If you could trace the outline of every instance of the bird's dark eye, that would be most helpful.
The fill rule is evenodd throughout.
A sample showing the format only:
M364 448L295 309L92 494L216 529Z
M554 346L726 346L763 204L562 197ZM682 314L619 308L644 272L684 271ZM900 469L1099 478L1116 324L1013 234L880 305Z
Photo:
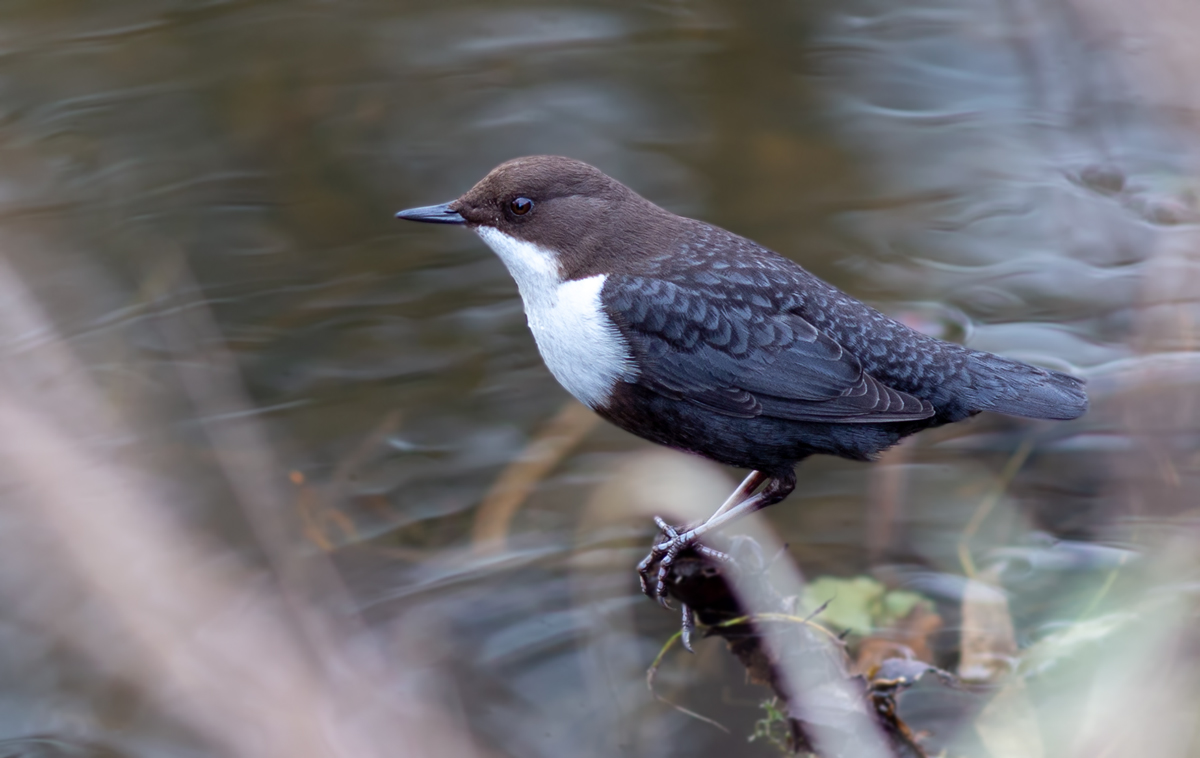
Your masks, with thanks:
M517 197L510 202L509 207L512 213L519 216L525 215L531 211L534 204L530 199L523 197Z

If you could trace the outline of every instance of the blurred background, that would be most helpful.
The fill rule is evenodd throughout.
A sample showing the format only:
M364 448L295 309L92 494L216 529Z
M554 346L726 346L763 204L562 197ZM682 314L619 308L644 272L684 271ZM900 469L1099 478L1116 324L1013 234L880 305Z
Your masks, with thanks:
M749 236L919 330L1087 377L1093 409L1069 424L987 417L915 437L872 466L819 458L802 464L796 494L764 515L802 576L848 603L830 623L854 629L850 642L888 638L981 686L957 690L923 684L901 696L901 714L934 754L984 756L1199 755L1200 645L1195 630L1200 454L1200 247L1197 173L1200 6L1178 0L964 0L765 2L418 3L363 0L115 1L5 0L0 18L0 756L770 756L778 751L751 735L764 698L715 640L664 660L657 692L724 725L726 732L655 700L644 673L679 621L638 593L634 568L654 537L649 515L702 512L724 499L739 474L661 452L581 411L541 365L513 285L499 261L469 232L395 222L395 210L451 200L508 157L551 152L589 161L660 205ZM890 592L920 598L921 628L873 613Z

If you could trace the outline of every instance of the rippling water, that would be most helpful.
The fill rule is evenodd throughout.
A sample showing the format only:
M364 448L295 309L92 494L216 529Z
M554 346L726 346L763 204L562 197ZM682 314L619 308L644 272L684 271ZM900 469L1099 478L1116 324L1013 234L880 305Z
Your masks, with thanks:
M453 199L495 164L520 154L561 153L592 162L662 206L748 235L920 330L1088 377L1093 411L1077 422L1054 424L990 417L920 435L872 467L829 459L805 462L796 494L767 514L804 575L872 576L933 598L948 622L937 644L946 666L955 654L964 532L989 496L997 503L968 541L974 562L1001 570L1020 641L1028 643L1124 594L1101 588L1130 555L1176 554L1197 500L1197 276L1194 94L1172 74L1190 60L1187 18L1098 3L701 3L528 5L313 2L123 3L9 3L0 13L0 238L9 303L0 337L7 397L44 417L90 457L139 472L156 508L204 548L175 554L184 573L239 572L238 591L215 604L222 619L283 618L300 598L362 624L343 636L380 652L379 691L417 694L449 733L468 734L483 755L771 755L746 741L761 698L713 643L659 681L671 697L730 726L730 736L656 703L645 689L644 671L678 620L637 594L633 568L652 537L648 515L659 505L604 492L649 445L573 411L537 356L511 279L485 246L463 230L396 224L394 210ZM76 519L42 523L44 493L5 459L0 622L0 744L13 755L234 755L251 744L208 734L243 711L188 711L192 690L171 685L174 659L136 619L156 602L138 582L152 576L169 595L178 575L139 567L137 547L157 538L100 509L131 562L122 606ZM908 702L913 723L959 751L982 749L942 701L918 691ZM43 457L46 481L81 488L62 497L107 503L65 460ZM546 470L526 470L530 493L503 503L502 475L542 454ZM246 668L210 672L216 689L237 692ZM343 717L373 724L382 712L360 703ZM201 612L186 645L209 645ZM1175 567L1154 581L1175 581L1193 569ZM279 608L259 601L279 585Z

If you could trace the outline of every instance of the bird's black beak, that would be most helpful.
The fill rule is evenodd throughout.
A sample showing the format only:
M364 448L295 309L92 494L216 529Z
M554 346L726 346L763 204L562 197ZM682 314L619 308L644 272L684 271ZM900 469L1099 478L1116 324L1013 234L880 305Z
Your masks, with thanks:
M415 221L431 223L461 225L466 223L465 219L457 212L450 208L451 203L444 203L439 205L420 207L401 211L395 214L396 218Z

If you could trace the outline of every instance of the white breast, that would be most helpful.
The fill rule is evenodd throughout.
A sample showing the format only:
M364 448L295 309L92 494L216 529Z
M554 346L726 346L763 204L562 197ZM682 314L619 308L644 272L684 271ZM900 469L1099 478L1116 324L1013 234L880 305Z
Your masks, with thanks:
M502 260L517 283L530 327L544 362L561 385L580 401L592 408L605 404L618 380L634 378L635 372L628 345L603 308L599 297L607 275L598 275L584 279L562 281L554 252L504 234L492 227L476 227L477 234Z

